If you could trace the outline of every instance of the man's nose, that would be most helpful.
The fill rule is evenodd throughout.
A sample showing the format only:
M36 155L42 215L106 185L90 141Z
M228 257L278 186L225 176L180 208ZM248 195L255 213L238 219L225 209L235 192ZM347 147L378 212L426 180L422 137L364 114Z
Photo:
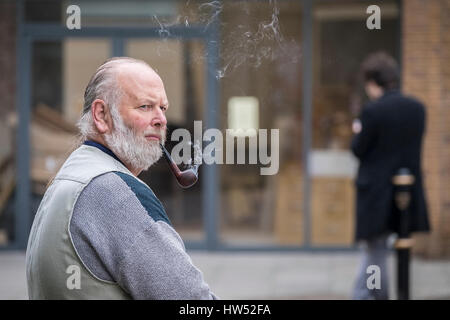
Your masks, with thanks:
M161 109L157 109L156 114L154 114L151 123L151 125L154 127L164 128L166 126L167 122L166 116L165 115L162 111Z

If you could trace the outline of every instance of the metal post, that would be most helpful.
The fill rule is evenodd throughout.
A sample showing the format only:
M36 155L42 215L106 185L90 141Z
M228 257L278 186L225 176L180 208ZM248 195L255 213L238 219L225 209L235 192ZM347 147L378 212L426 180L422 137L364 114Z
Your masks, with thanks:
M23 33L23 19L24 5L22 1L17 2L17 23L18 27L17 34L17 53L18 61L16 69L16 86L17 90L16 97L16 109L18 114L17 135L16 163L17 173L17 182L15 194L15 237L14 246L18 249L26 249L30 229L32 221L31 210L30 165L30 139L29 135L30 125L30 115L31 103L30 99L31 93L31 80L32 68L31 64L32 52L32 43L30 38Z
M220 214L220 177L217 164L203 165L203 180L202 184L203 208L204 221L206 229L206 242L208 250L216 250L219 245L218 232L218 221ZM220 38L219 31L219 20L218 16L215 21L210 25L209 38L206 39L207 61L206 75L207 79L207 89L206 96L207 102L204 115L206 122L206 128L218 128L218 115L220 111L219 98L219 85L216 73L218 69L219 49L219 42Z
M407 168L400 168L392 180L394 186L395 198L395 202L400 212L399 223L398 238L395 244L395 247L397 251L397 284L398 300L409 300L409 271L410 249L413 244L409 234L409 207L411 200L411 188L414 184L415 178Z

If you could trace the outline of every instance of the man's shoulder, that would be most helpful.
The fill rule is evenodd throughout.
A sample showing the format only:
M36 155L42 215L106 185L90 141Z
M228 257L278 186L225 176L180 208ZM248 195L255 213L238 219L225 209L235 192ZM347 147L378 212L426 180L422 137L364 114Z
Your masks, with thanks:
M139 179L129 174L123 172L117 171L110 171L99 175L95 177L88 183L87 187L92 188L97 188L101 190L120 191L115 188L119 187L123 187L127 186L130 191L134 190L138 190L141 192L147 191L154 196L154 195L150 188Z
M82 190L77 200L77 206L83 205L81 206L95 207L99 213L104 212L115 212L125 204L130 202L135 196L119 176L112 171L110 171L99 175L91 179Z
M126 184L115 171L110 171L99 175L95 177L87 184L85 189L91 191L98 192L98 196L105 195L113 195L118 193L122 193L128 189L125 188Z
M425 108L424 104L417 98L413 96L407 95L402 95L402 100L407 104L410 106L414 107L417 109L419 109L424 110Z
M402 108L407 107L410 113L411 109L420 110L425 110L424 106L421 101L414 97L407 95L405 95L400 92L396 92L387 95L375 101L372 101L366 104L362 111L367 114L374 115L381 114L385 114L392 110L392 108Z
M128 174L116 171L111 171L98 176L90 181L81 193L78 202L82 205L97 208L106 214L110 215L114 213L121 215L129 211L137 211L144 212L156 222L162 220L170 224L169 220L161 203L149 187L135 177Z
M94 188L105 189L113 194L122 193L124 192L136 198L151 217L156 221L162 220L166 222L170 225L171 224L169 220L162 204L150 188L134 176L118 171L112 171L95 178L92 182Z
M382 104L391 104L400 105L398 104L415 106L423 109L423 104L419 99L415 97L410 95L404 94L398 91L398 92L393 93L387 95L381 99L380 99L375 103Z

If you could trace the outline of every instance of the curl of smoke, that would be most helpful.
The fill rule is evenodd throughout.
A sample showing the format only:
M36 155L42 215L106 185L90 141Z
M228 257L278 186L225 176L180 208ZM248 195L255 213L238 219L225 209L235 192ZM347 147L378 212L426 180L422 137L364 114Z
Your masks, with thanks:
M264 61L273 61L287 52L284 39L281 31L279 21L279 8L276 0L270 0L269 2L272 7L270 19L257 23L256 31L248 30L244 26L240 25L229 33L225 37L222 41L222 51L219 57L222 67L216 71L216 78L221 79L244 64L257 69ZM212 23L216 21L223 10L223 3L220 1L203 2L197 6L195 14L200 25L204 26L204 32L207 32ZM187 28L191 25L189 22L189 15L178 15L172 22L163 22L154 14L153 19L159 24L159 35L162 40L167 40L171 35L169 28L175 25L179 25L184 24ZM190 57L194 62L207 59L206 55ZM246 5L244 12L251 18L251 13ZM158 55L161 55L161 49L158 45ZM190 1L187 0L185 7L188 7Z

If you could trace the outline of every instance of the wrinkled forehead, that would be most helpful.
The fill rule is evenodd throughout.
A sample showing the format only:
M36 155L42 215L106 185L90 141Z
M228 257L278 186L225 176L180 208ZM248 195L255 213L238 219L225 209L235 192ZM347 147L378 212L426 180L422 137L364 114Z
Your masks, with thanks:
M132 99L141 99L150 98L153 100L167 100L163 82L157 73L149 66L141 63L123 63L117 67L117 79L124 95Z

